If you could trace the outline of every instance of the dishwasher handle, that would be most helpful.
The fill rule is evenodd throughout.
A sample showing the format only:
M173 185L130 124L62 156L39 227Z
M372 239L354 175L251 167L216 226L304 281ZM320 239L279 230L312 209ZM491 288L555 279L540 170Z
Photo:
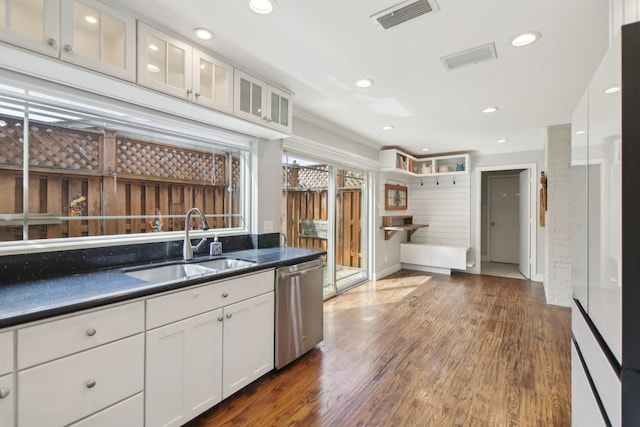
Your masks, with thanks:
M283 272L279 274L279 278L283 279L291 276L298 275L303 275L315 270L324 268L324 264L320 264L312 267L300 270L297 270L289 272Z

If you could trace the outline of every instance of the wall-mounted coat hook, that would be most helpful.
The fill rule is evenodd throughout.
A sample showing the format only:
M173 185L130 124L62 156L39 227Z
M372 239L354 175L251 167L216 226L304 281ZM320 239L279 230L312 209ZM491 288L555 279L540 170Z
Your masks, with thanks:
M437 177L436 180L436 185L439 185L439 182Z
M421 177L420 182L421 186L423 186L424 185L423 180Z
M457 184L456 183L455 177L453 177L453 185Z

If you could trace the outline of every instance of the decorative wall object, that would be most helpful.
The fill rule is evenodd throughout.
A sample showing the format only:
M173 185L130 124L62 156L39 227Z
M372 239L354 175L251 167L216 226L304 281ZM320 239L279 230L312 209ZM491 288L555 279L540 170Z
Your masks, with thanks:
M406 210L408 207L408 188L405 186L390 184L385 184L385 210Z

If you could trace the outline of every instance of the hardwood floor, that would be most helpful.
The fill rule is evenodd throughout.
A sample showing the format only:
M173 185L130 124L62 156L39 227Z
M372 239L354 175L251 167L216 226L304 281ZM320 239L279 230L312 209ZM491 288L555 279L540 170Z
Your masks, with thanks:
M314 350L281 371L272 372L188 424L191 427L238 426L571 426L570 334L570 309L545 305L542 284L523 280L456 273L450 277L404 270L382 280L360 286L325 303L325 340Z

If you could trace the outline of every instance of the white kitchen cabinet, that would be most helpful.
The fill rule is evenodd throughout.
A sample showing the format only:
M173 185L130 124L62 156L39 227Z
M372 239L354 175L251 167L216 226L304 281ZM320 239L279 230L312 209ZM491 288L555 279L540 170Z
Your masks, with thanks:
M138 48L138 83L142 85L171 95L190 100L193 91L192 86L192 47L181 41L143 23L139 23L137 44Z
M223 399L228 397L261 376L273 370L274 364L274 292L270 292L229 306L224 308L223 374Z
M65 425L102 410L143 390L144 384L144 334L140 334L94 348L24 370L18 372L18 420L21 427L52 425Z
M238 117L242 118L289 133L292 131L292 95L286 92L269 85L265 82L246 73L236 69L234 73L234 96L235 100L234 105L234 114Z
M0 426L8 426L6 427L14 426L15 420L15 408L14 410L15 401L14 374L8 374L0 377Z
M0 375L3 375L12 372L14 368L14 364L13 331L8 331L0 333Z
M49 56L58 57L59 53L59 37L60 27L59 12L60 4L58 0L1 0L0 5L0 41L26 48Z
M213 406L221 400L222 384L222 308L148 331L146 335L147 350L146 361L146 383L145 387L146 405L146 425L157 426L179 426Z
M62 0L61 9L61 44L60 59L131 81L135 81L135 19L116 10L104 4L89 0Z
M139 427L144 426L144 393L138 393L132 397L84 419L76 423L70 425L70 427L105 427L124 426Z
M193 101L217 110L225 112L229 114L233 114L233 67L207 54L196 49L193 49L193 65L192 69L193 79Z

